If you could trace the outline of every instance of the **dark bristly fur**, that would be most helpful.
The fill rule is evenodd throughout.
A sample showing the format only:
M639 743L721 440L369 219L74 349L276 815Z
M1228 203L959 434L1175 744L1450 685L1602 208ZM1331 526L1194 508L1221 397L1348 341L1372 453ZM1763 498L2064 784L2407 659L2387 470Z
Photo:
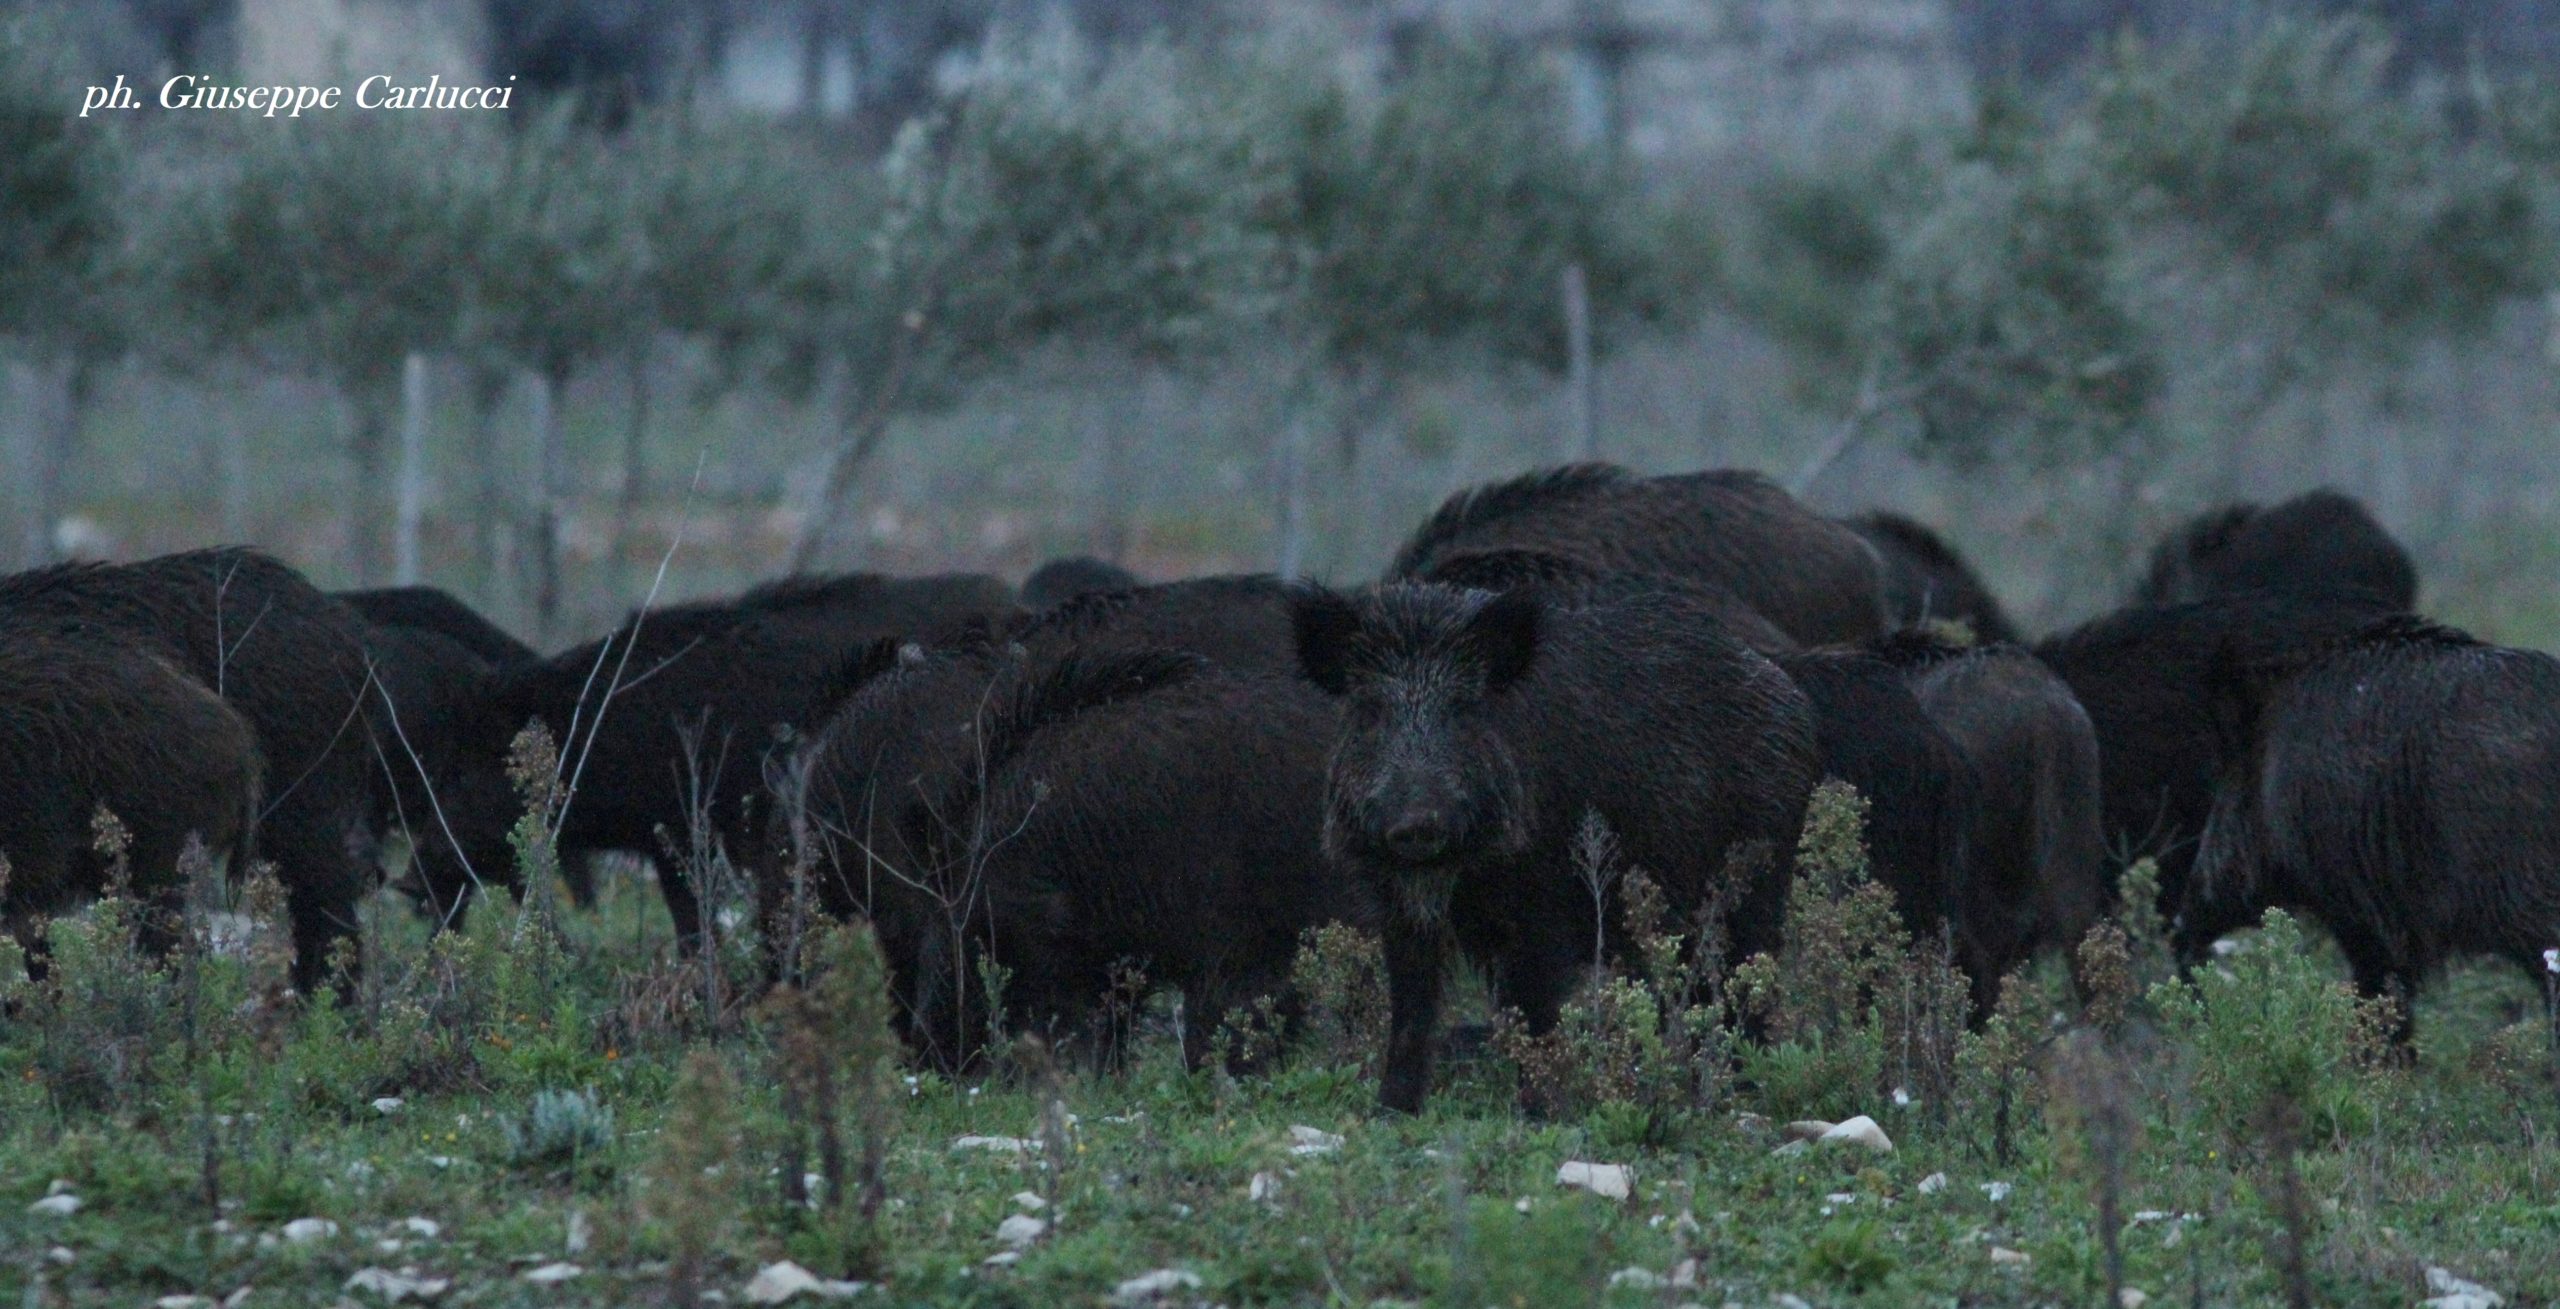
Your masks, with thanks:
M1174 650L1206 658L1223 672L1281 677L1295 670L1289 639L1289 589L1265 575L1191 579L1081 596L1044 611L1013 616L883 669L831 703L822 729L796 758L791 771L819 827L789 840L792 815L777 811L756 875L769 943L787 939L779 918L800 908L789 878L796 859L807 869L809 909L837 918L876 912L882 859L910 867L924 859L888 821L924 779L954 775L980 750L975 724L995 708L986 698L1025 668L1112 651ZM898 949L883 922L884 949Z
M1866 836L1873 876L1893 893L1904 922L1917 939L1933 940L1950 920L1960 923L1969 888L1969 843L1978 819L1979 792L1970 760L1930 716L1896 667L1854 646L1777 657L1776 662L1806 694L1812 705L1822 771L1856 788L1868 801ZM1959 928L1958 950L1974 979L1978 1001L1999 976L1982 977L1965 945L1971 936Z
M2088 715L2099 745L2105 840L2116 865L2149 855L2158 861L2163 913L2176 913L2184 901L2197 840L2210 813L2224 749L2215 685L2217 670L2232 663L2255 663L2333 642L2391 613L2387 607L2355 595L2299 596L2246 592L2198 602L2121 610L2038 644L2034 653L2066 682Z
M2322 488L2272 506L2238 503L2205 513L2162 541L2153 551L2147 575L2135 594L2138 603L2167 604L2250 590L2300 595L2353 590L2390 609L2414 609L2419 585L2416 569L2406 550L2355 499Z
M1459 588L1500 592L1534 585L1550 596L1573 602L1625 590L1669 590L1715 612L1737 638L1761 654L1773 656L1802 649L1800 644L1722 585L1690 578L1603 569L1544 551L1518 548L1455 551L1442 556L1415 579Z
M1033 571L1021 586L1020 603L1031 610L1045 609L1084 595L1124 590L1143 585L1143 579L1126 569L1103 560L1087 556L1069 556L1050 560Z
M1903 627L1948 619L1966 624L1980 644L2015 643L2022 639L1997 600L1952 545L1923 524L1900 514L1878 511L1842 520L1875 547L1882 558L1885 602L1894 622Z
M1997 982L2020 963L2042 952L2068 955L2097 920L2106 901L2100 752L2090 719L2063 679L2025 651L2012 646L1962 647L1916 631L1904 630L1867 647L1902 670L1921 706L1966 755L1978 785L1976 819L1967 853L1967 877L1957 913L1960 946L1979 1007L1992 1003Z
M165 942L166 915L178 908L180 854L192 834L237 877L247 866L263 790L263 765L251 726L211 691L149 649L61 634L48 623L0 620L0 796L0 847L11 867L0 901L0 925L32 949L36 923L99 894L109 871L93 840L92 817L102 807L122 821L133 841L127 853L134 897L163 913L146 937Z
M369 626L431 632L456 643L486 664L503 667L539 658L539 653L448 592L427 585L336 592Z
M915 915L886 934L914 948L906 978L915 1035L929 1055L948 1068L969 1065L987 1025L975 962L988 957L1011 973L1004 1001L1014 1024L1075 1034L1126 966L1184 995L1184 1055L1195 1067L1210 1056L1219 1023L1265 997L1286 1003L1286 977L1302 931L1334 920L1370 921L1321 854L1321 781L1331 708L1304 684L1217 670L1189 655L1116 652L1006 670L1020 689L997 689L986 749L965 757L959 785L903 805L901 846L922 856L908 872L940 887L941 898L966 904L958 940L942 907L909 893L897 902ZM1095 1053L1111 1058L1107 1032Z
M1668 575L1722 586L1797 642L1812 644L1861 640L1883 629L1882 566L1875 550L1854 532L1813 513L1765 477L1731 469L1643 479L1605 465L1574 465L1461 492L1441 507L1401 549L1388 575L1391 579L1422 579L1447 556L1510 547L1546 552L1598 570Z
M376 729L361 619L288 567L254 550L218 547L128 564L64 564L0 578L0 621L49 624L66 639L151 651L218 694L252 728L265 764L267 806L256 839L261 855L277 863L293 922L296 986L308 990L324 978L331 946L356 927L356 904L379 883L375 865Z
M1632 593L1578 605L1554 604L1531 588L1492 595L1408 582L1351 597L1311 588L1294 614L1299 659L1308 681L1341 698L1341 721L1327 773L1325 849L1379 904L1392 1010L1382 1104L1410 1112L1426 1098L1444 974L1457 953L1487 968L1503 1003L1520 1007L1533 1031L1551 1027L1567 991L1591 960L1595 907L1573 868L1570 844L1586 813L1597 813L1615 835L1627 864L1649 871L1684 918L1712 898L1728 906L1733 957L1775 947L1788 880L1783 857L1750 886L1723 886L1729 855L1756 841L1791 850L1818 764L1810 704L1784 672L1731 637L1712 613L1666 592ZM1603 914L1611 950L1623 949L1617 912Z
M2417 987L2452 957L2478 953L2508 959L2540 978L2543 952L2560 942L2560 661L2546 654L2482 644L2461 633L2403 616L2384 620L2307 655L2237 664L2221 688L2238 702L2228 721L2240 735L2205 833L2182 927L2201 939L2280 907L2319 922L2336 937L2362 990L2413 1001Z
M612 633L540 661L499 671L463 734L462 763L438 787L455 840L427 842L420 877L448 919L455 917L473 885L455 849L480 877L506 883L515 877L506 837L522 807L504 773L508 747L527 722L540 719L555 733L577 788L557 837L563 866L607 850L659 859L659 884L680 942L690 950L702 939L699 897L683 869L666 868L660 832L683 847L699 818L739 867L753 867L764 829L766 783L788 749L830 709L848 668L857 668L882 638L912 637L1010 604L1009 593L995 580L969 574L903 579L852 573L841 577L789 577L757 587L732 600L695 602L634 615Z

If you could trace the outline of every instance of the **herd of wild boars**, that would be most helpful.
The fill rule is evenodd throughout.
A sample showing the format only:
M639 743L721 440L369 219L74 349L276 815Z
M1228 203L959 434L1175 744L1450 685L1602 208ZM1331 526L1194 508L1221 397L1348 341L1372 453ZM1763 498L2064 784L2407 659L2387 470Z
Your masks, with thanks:
M1835 776L1865 795L1872 867L1915 932L1949 941L1981 1008L2022 961L2069 951L2110 906L2123 867L2150 857L2181 956L2279 906L2324 924L2366 990L2410 993L2448 957L2482 952L2534 967L2560 940L2560 662L2487 645L2419 618L2409 557L2356 502L2331 492L2213 511L2167 537L2127 607L2029 644L1966 562L1925 525L1888 513L1828 519L1753 473L1658 476L1578 464L1461 492L1415 529L1380 582L1348 591L1251 575L1147 582L1098 559L1056 560L1015 590L985 575L789 577L723 600L639 610L598 638L546 656L432 588L330 594L245 548L39 569L0 580L0 830L8 924L23 938L105 885L93 814L124 822L135 894L171 903L189 840L234 870L270 859L289 899L300 987L316 985L393 849L409 850L404 886L446 925L478 888L517 880L518 738L536 721L557 741L558 853L573 885L596 854L650 859L681 944L696 950L717 927L696 878L734 868L777 979L821 919L868 919L888 956L900 1021L918 1059L965 1069L990 1033L988 975L1002 973L1004 1021L1087 1037L1108 1058L1108 1004L1140 979L1181 995L1187 1058L1250 1058L1213 1038L1230 1014L1287 1026L1291 960L1306 929L1341 921L1377 935L1391 993L1382 1100L1408 1110L1426 1097L1445 981L1464 959L1538 1030L1596 961L1626 947L1610 881L1585 875L1595 830L1684 917L1712 908L1734 959L1778 944L1798 831L1814 786Z

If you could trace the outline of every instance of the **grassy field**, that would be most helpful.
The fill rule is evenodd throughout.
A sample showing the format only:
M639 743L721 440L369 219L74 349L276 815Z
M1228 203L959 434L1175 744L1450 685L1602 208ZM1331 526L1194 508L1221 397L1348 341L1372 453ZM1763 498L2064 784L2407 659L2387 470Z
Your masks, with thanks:
M756 1300L759 1272L788 1259L824 1282L796 1302L1028 1305L1117 1303L1558 1305L2101 1304L2109 1292L2107 1227L2117 1231L2126 1304L2285 1304L2294 1254L2311 1303L2410 1305L2438 1267L2529 1306L2560 1302L2560 1100L2540 997L2510 971L2457 971L2422 1004L2414 1068L2383 1057L2324 947L2281 920L2187 984L2143 986L2157 951L2141 921L2098 953L2086 1012L2050 964L1977 1033L1923 1014L1930 952L1872 933L1873 892L1850 876L1805 880L1790 954L1734 989L1773 996L1767 1044L1728 1058L1713 1013L1684 1027L1661 979L1626 978L1570 1013L1563 1037L1534 1051L1503 1035L1447 1064L1425 1115L1387 1118L1375 1111L1369 957L1336 939L1301 959L1316 1015L1267 1074L1184 1071L1162 998L1129 1015L1139 1037L1123 1069L1100 1074L1015 1040L986 1077L959 1083L871 1058L885 1032L850 937L800 1019L711 995L716 970L679 962L647 881L612 876L594 912L496 903L436 943L395 896L369 906L369 967L345 1002L280 1002L272 891L254 884L222 950L187 948L153 966L128 945L129 902L57 924L45 986L14 981L0 1035L0 1305L608 1304ZM1788 1119L1871 1114L1893 1149L1784 1144ZM843 1203L786 1199L784 1168L823 1169L821 1126L843 1139ZM1558 1184L1570 1160L1628 1169L1623 1199ZM1541 1113L1521 1112L1521 1060L1537 1064ZM723 962L732 979L752 972L743 942ZM877 1191L858 1184L876 1146Z

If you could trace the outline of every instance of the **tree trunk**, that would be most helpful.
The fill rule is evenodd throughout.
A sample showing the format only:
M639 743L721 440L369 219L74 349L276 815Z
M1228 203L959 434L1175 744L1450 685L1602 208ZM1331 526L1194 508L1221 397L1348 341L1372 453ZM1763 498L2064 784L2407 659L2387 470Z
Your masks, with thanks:
M629 407L613 552L617 561L627 561L629 545L636 531L646 492L646 439L652 399L651 380L649 374L653 342L645 334L631 344L626 360Z
M569 486L569 473L560 413L560 394L566 385L565 368L554 366L535 371L531 376L532 427L540 472L541 491L536 528L532 538L537 626L547 639L555 634L562 602L562 537Z
M833 26L830 11L832 0L803 0L799 77L800 113L814 123L825 114L826 70L829 37Z
M348 408L349 434L348 444L356 486L347 499L348 525L347 535L353 572L358 586L380 586L386 573L382 502L389 477L386 403L378 382L368 379L349 379L343 398Z
M1136 396L1112 395L1096 412L1101 430L1095 434L1099 464L1099 488L1094 545L1097 555L1116 564L1124 561L1131 543L1131 454L1132 428L1153 431L1154 399L1158 378L1151 367L1139 374Z
M57 530L67 511L67 486L94 384L94 362L75 350L57 356L35 371L34 379L42 397L35 409L39 415L31 430L25 553L31 564L49 563L63 556Z
M1585 461L1597 459L1599 443L1597 398L1591 329L1591 308L1585 271L1580 263L1568 264L1562 277L1562 307L1565 323L1568 358L1567 389L1572 460Z
M1292 387L1280 433L1276 472L1279 491L1279 537L1274 571L1284 580L1294 580L1304 576L1308 521L1310 447L1313 441L1313 386Z
M858 406L848 392L844 434L823 476L817 498L791 553L791 571L807 571L813 566L838 515L843 500L856 477L884 441L888 424L903 394L906 376L926 320L920 311L907 315L882 373Z
M398 585L415 585L421 580L421 533L425 488L426 434L429 378L427 357L414 350L405 357L402 372L399 469L397 484L394 577Z
M499 369L475 365L471 373L472 397L471 461L475 503L473 510L474 565L484 599L495 600L505 588L500 558L514 513L501 458L503 445L498 420L508 381L507 375Z

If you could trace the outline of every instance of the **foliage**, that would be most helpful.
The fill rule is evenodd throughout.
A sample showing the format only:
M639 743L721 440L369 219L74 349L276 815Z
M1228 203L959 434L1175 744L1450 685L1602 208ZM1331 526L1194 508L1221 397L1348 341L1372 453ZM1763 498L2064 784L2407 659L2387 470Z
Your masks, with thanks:
M2301 926L2281 910L2271 910L2247 948L2212 966L2154 989L2152 1000L2168 1029L2188 1044L2199 1120L2234 1140L2251 1140L2257 1123L2274 1105L2296 1105L2313 1140L2368 1131L2379 1108L2376 1072L2393 1025L2374 1008L2389 1001L2361 1001L2308 950Z
M1410 62L1374 99L1362 97L1322 70L1286 61L1256 72L1264 81L1246 110L1265 119L1284 186L1265 219L1296 255L1301 287L1296 316L1335 363L1392 364L1437 350L1466 346L1556 372L1566 365L1560 289L1567 265L1582 264L1603 329L1649 319L1664 310L1661 257L1644 226L1648 214L1623 175L1563 133L1561 90L1528 50L1435 30L1426 33Z
M599 1163L614 1145L614 1115L589 1090L536 1092L524 1113L501 1120L507 1162L518 1167L541 1170L574 1169Z
M126 152L116 131L103 118L77 119L64 111L62 87L72 80L40 25L22 12L0 22L0 334L26 334L52 341L120 333L109 297L127 274L122 196L128 184Z

